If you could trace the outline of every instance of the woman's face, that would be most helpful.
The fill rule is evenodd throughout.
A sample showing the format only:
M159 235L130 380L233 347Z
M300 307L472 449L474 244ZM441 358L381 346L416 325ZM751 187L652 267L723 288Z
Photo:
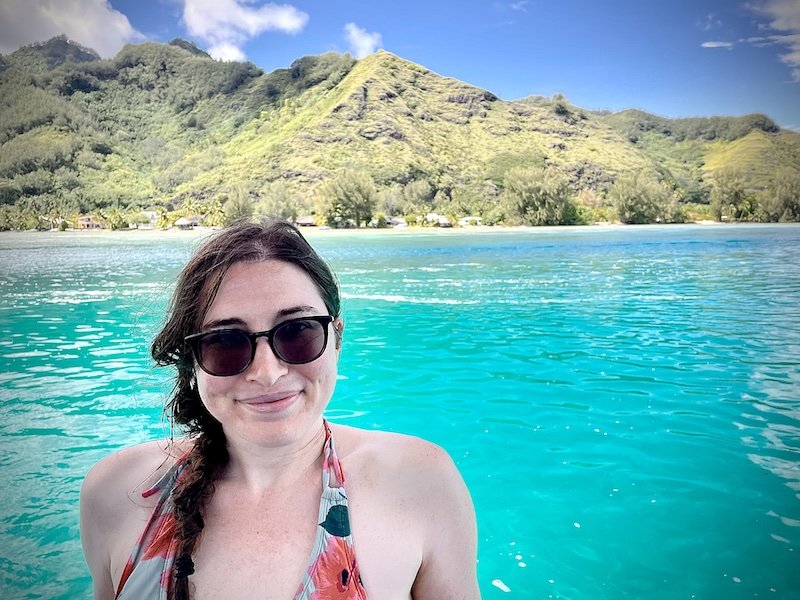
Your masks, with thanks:
M255 357L249 367L238 375L223 377L212 376L195 366L199 394L207 410L220 422L229 441L270 446L281 446L303 441L317 429L323 411L332 396L337 376L338 338L332 328L341 330L342 324L338 319L328 326L328 343L322 355L310 363L296 365L283 362L275 356L265 336L257 338ZM310 277L298 267L290 263L274 260L235 263L224 276L217 294L206 315L200 331L216 328L236 328L251 332L266 331L289 319L306 316L328 315L327 310L320 294Z

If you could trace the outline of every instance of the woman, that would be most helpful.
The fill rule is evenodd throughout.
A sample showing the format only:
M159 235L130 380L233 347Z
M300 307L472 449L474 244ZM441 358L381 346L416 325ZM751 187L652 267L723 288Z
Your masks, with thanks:
M312 599L479 599L476 577L476 524L470 496L452 461L442 449L416 438L329 424L322 416L334 390L343 331L337 282L326 264L294 227L281 221L265 225L242 224L221 231L201 247L179 276L166 323L150 348L156 363L176 367L176 383L167 408L176 424L184 427L189 437L178 440L155 441L128 448L97 463L86 476L81 495L81 535L86 559L93 577L95 600Z

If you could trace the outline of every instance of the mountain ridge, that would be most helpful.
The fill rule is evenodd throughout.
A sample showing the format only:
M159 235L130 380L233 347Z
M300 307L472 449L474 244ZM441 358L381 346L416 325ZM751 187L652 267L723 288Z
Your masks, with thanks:
M747 188L754 193L768 188L778 171L800 175L800 134L779 128L768 116L664 118L634 108L614 113L582 109L560 95L504 101L490 91L440 74L384 50L357 61L346 54L329 53L297 59L288 67L267 73L251 63L219 63L187 40L129 45L108 61L61 36L2 57L0 81L4 110L0 123L0 204L13 205L20 201L59 202L83 210L112 205L176 207L189 200L208 202L241 186L255 201L272 193L278 183L296 196L313 198L320 184L346 169L368 172L385 197L396 196L413 181L424 181L430 188L430 205L436 196L454 212L489 211L500 199L506 174L513 168L546 168L563 174L573 192L604 198L615 182L631 172L674 189L685 201L707 204L714 174L731 168L741 171Z

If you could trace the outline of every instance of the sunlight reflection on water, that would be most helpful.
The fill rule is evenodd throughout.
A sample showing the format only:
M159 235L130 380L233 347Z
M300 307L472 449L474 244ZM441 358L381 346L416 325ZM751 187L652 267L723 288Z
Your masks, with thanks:
M800 303L800 227L657 228L433 236L310 235L338 271L344 293L345 343L337 389L327 416L353 425L419 434L445 447L459 466L475 500L480 529L480 574L483 597L656 598L800 598ZM0 466L5 484L0 511L1 598L88 598L89 585L77 537L77 498L81 478L90 465L116 448L170 434L161 409L171 375L150 365L148 344L159 325L174 276L198 237L45 235L0 236Z

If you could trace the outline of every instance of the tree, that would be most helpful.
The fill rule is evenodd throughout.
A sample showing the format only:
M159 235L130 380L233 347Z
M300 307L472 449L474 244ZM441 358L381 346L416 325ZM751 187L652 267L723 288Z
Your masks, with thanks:
M402 211L404 215L423 215L430 212L434 195L434 191L429 182L423 179L420 179L411 181L404 186L402 193L404 202Z
M65 229L70 218L74 214L78 212L78 207L77 202L69 199L62 195L57 196L48 196L46 199L46 209L44 215L51 228Z
M517 216L523 223L531 225L560 225L570 223L574 209L567 178L553 169L534 166L516 167L509 170L504 178L505 198L512 214Z
M14 224L12 216L13 206L4 205L0 205L0 231L6 231L10 230L14 228Z
M0 204L14 204L18 198L22 195L22 191L17 183L9 179L0 179Z
M151 222L149 216L143 211L132 211L129 215L128 220L131 225L142 226L149 226Z
M748 193L745 178L739 171L732 169L718 170L714 175L711 194L711 201L712 211L717 221L728 220L748 220L752 216L754 209L754 198Z
M224 225L226 216L223 207L223 200L224 196L220 195L216 195L204 208L204 224L211 227L220 227Z
M204 213L203 206L196 198L190 197L183 201L180 210L185 217L196 216Z
M677 203L677 198L674 194L665 184L656 182L638 172L621 176L609 189L609 195L613 203L620 221L627 224L641 224L661 222L678 222L683 220L681 211Z
M288 186L284 180L277 180L270 183L267 187L263 198L255 206L255 214L260 217L271 217L295 221L301 212L308 212L310 208L306 203L302 202L298 196L290 191Z
M405 216L403 186L395 182L386 187L382 188L378 193L377 207L387 215L398 216Z
M776 175L770 182L767 188L760 196L756 212L757 220L769 222L795 222L800 221L800 174L796 172L784 172Z
M336 226L346 225L349 219L357 228L371 220L375 209L377 198L377 193L374 182L368 172L347 170L340 172L337 176L322 183L319 189L320 207L329 225Z
M156 211L157 213L157 220L156 224L158 228L163 229L167 229L173 225L175 220L177 220L177 216L172 220L171 215L166 208L162 207L158 207Z
M129 221L128 216L123 213L118 207L112 207L112 208L105 210L99 212L100 219L106 226L112 230L116 230L130 227L129 226Z
M237 221L248 220L253 216L254 209L254 205L247 189L240 184L235 186L230 195L223 205L223 210L225 214L225 225L229 225Z

